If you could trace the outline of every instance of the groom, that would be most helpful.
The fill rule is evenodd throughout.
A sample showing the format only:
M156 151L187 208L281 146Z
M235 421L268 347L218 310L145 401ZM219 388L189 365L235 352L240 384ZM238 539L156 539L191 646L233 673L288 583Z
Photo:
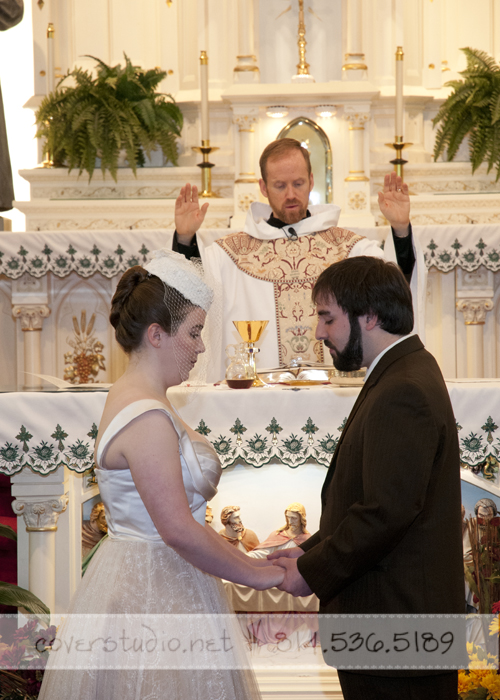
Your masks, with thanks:
M268 555L287 571L281 588L298 597L315 593L320 599L322 613L381 614L464 613L459 452L456 425L446 385L437 364L416 335L410 335L414 323L409 286L397 266L375 258L356 257L332 265L319 276L312 294L318 317L316 339L324 341L338 370L347 371L368 367L365 383L344 427L322 489L322 513L319 530L299 547ZM381 670L360 672L338 671L345 700L403 698L457 700L457 672Z

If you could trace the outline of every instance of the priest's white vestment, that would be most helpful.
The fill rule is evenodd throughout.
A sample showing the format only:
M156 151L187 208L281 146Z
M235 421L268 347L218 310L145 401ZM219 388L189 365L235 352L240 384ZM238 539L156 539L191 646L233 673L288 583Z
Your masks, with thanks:
M272 212L268 204L253 203L248 213L243 232L225 236L206 246L199 240L200 252L205 270L214 283L222 326L212 327L209 332L207 381L214 382L223 379L227 363L224 350L227 345L242 342L233 324L234 320L269 320L268 325L257 345L261 352L257 356L258 370L288 365L293 359L331 364L331 355L323 353L322 343L314 339L316 320L315 310L310 300L312 288L319 274L331 264L347 257L366 255L383 258L388 261L397 262L392 234L388 236L383 250L378 242L337 227L340 209L337 205L316 205L308 207L311 215L297 223L279 229L266 223ZM422 251L413 239L415 262L411 283L415 315L415 329L422 337L426 276L426 270Z

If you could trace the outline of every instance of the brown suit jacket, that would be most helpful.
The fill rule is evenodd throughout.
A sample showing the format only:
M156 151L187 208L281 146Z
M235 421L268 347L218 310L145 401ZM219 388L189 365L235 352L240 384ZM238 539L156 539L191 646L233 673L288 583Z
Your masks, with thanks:
M319 531L300 546L306 551L297 561L298 569L321 603L320 611L328 613L460 613L464 612L464 588L461 525L461 495L457 428L447 389L436 361L425 349L417 336L411 336L388 351L377 364L363 387L343 430L322 490L322 512Z

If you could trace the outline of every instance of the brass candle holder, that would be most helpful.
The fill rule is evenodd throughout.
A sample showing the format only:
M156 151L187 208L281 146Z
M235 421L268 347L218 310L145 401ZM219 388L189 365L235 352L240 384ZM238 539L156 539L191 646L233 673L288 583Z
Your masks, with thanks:
M208 158L211 152L218 150L218 147L210 147L210 140L202 140L202 144L201 147L192 147L192 150L197 153L201 153L203 157L203 162L196 165L201 168L201 172L202 190L199 196L208 198L211 197L217 197L219 196L212 191L211 174L211 170L214 166L214 164L209 162Z
M389 162L394 165L394 170L398 176L400 176L404 181L404 166L408 161L402 158L402 152L405 147L413 146L413 143L407 142L403 142L403 136L395 136L395 143L386 143L385 145L390 148L394 148L396 152L396 158Z
M314 78L309 72L309 65L306 60L306 29L304 15L304 0L298 0L299 8L298 42L297 40L299 56L299 62L297 65L297 74L292 77L292 82L315 82Z

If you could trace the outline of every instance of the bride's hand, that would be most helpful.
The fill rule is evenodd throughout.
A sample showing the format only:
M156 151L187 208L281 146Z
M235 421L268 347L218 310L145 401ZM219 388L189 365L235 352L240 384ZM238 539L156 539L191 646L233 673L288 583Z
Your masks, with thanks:
M279 566L269 566L256 568L254 569L255 575L252 587L258 590L265 590L273 587L280 586L284 579L285 575L285 570Z

